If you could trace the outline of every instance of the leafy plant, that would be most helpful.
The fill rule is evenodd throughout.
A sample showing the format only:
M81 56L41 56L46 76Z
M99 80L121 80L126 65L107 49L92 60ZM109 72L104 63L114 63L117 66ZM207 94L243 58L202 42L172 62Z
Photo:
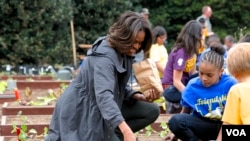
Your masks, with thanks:
M25 100L22 100L18 102L22 105L30 106L28 105L39 106L50 105L51 102L56 100L60 95L59 92L60 94L62 90L60 89L56 91L56 94L53 90L49 89L48 91L48 95L41 97L36 97L36 99L34 100L31 99L32 97L31 98L32 94L32 90L28 87L26 87L25 92Z
M32 90L28 87L26 87L25 92L25 97L26 101L30 101L31 99L32 94Z
M25 90L25 95L23 96L25 96L24 100L19 100L19 103L22 105L29 105L31 101L32 96L31 98L32 94L32 90L28 87L26 87Z
M170 128L169 130L168 126L166 122L161 122L160 126L163 130L159 132L159 136L162 138L165 138L167 134L171 133L170 132Z
M152 133L156 133L158 132L154 130L151 125L149 125L145 128L146 132L145 133L147 137L151 136Z
M7 84L7 82L5 81L0 81L0 94L4 94L2 93L6 90Z
M28 130L28 128L26 124L28 121L26 116L22 115L22 111L19 111L17 115L19 118L20 116L20 118L22 122L20 127L17 126L16 123L13 123L12 126L13 129L12 129L11 133L17 133L18 139L18 141L27 141L27 139L33 139L37 137L43 137L47 135L48 133L48 128L46 127L44 127L44 132L42 134L38 135L37 136L37 131L34 129L33 128Z
M68 85L64 83L61 83L60 86L61 89L64 90L68 87Z
M151 125L149 125L144 129L145 131L145 135L146 137L150 137L152 134L156 134L157 135L161 138L163 139L164 138L170 133L171 133L171 132L166 122L161 122L160 126L161 128L161 130L159 131L155 131L157 130L153 129ZM136 132L135 135L138 136L139 132Z
M52 95L48 95L48 96L41 97L37 97L37 100L36 101L32 101L30 104L34 106L37 106L50 105L51 102L56 100L57 98Z

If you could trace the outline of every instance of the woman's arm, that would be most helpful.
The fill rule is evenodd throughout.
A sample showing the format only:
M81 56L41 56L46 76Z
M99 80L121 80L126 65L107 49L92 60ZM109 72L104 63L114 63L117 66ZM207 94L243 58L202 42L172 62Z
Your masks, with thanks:
M94 65L93 77L94 81L94 92L96 100L96 103L101 114L103 119L113 128L116 128L124 119L122 115L121 111L114 97L115 88L119 85L115 82L117 82L116 73L113 62L108 58L106 57L97 57L95 58L91 58L96 62Z
M124 141L136 141L136 138L133 132L130 127L129 127L125 121L123 121L123 122L119 124L119 128L121 131L124 137Z
M185 86L181 81L183 73L183 71L175 70L174 69L173 76L173 85L181 92L184 90Z

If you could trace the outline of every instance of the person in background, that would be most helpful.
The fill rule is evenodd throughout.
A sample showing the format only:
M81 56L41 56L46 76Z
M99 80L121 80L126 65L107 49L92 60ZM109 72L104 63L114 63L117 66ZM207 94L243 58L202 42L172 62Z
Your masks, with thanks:
M233 36L231 35L227 35L224 39L224 46L226 50L227 50L231 49L234 45L235 44L235 40Z
M150 22L149 17L150 13L148 9L149 8L143 8L138 12L149 22L151 29L153 26L154 25Z
M250 42L250 33L245 35L239 40L239 43L246 42Z
M210 35L207 40L206 45L206 49L207 49L214 43L222 44L221 40L220 39L219 35L215 34L211 35Z
M211 48L210 48L212 44L221 44L222 45L220 38L217 34L212 34L214 35L209 36L207 42L207 48L201 53L200 57L201 59L203 55L207 52L211 50ZM227 49L226 52L224 54L224 58L226 61L227 53ZM224 64L223 68L226 69L226 63L224 60ZM197 62L197 66L199 66L200 60L200 58Z
M76 71L76 74L79 73L81 67L83 67L84 63L85 58L86 60L86 56L87 54L88 48L77 48L78 58L79 56L80 61L79 65Z
M147 21L136 12L128 11L122 14L121 14L117 21L110 27L107 36L101 37L96 40L87 54L87 58L84 62L84 67L82 67L80 71L57 101L52 117L48 134L45 139L45 141L61 141L59 140L69 141L137 141L134 133L144 128L154 122L158 117L160 113L158 105L148 101L151 101L159 98L159 94L153 88L149 90L147 98L140 91L135 91L127 85L129 77L132 72L133 55L141 50L148 52L152 44L152 35L150 27Z
M199 59L201 54L206 48L206 40L208 36L208 31L205 25L205 18L201 17L198 22L201 23L202 27L202 34L201 45L198 49L197 61L197 63Z
M156 26L153 30L153 44L150 49L149 56L156 64L157 68L159 72L160 78L164 77L163 76L164 70L165 69L168 58L168 55L166 47L165 48L164 43L167 38L167 33L164 27L160 26Z
M199 67L199 76L189 81L186 87L182 93L182 99L181 101L182 109L181 113L173 115L168 122L169 128L173 134L168 135L165 139L172 140L178 138L184 141L200 141L215 140L217 136L220 129L221 124L222 124L221 120L224 107L225 107L227 94L231 87L238 82L231 76L223 74L223 69L224 59L223 55L225 51L224 47L220 44L213 44L210 51L206 52L202 58Z
M203 6L202 11L202 15L197 18L197 22L198 20L199 22L200 18L204 18L205 20L205 27L206 27L208 31L208 34L209 36L215 33L212 31L212 25L210 21L210 17L212 16L212 10L210 6Z
M163 96L165 97L166 101L167 113L176 113L180 112L181 109L180 102L181 93L184 89L188 81L190 76L196 71L196 56L198 52L198 48L201 44L202 28L201 24L195 20L191 20L185 24L178 36L170 54L169 55L168 61L164 71L164 75L162 80L162 84L164 88ZM178 98L173 98L176 96ZM170 93L171 90L171 95Z
M246 42L242 42L237 44L233 48L229 50L227 61L228 71L229 69L230 74L236 78L238 82L238 84L237 84L230 89L227 99L227 103L225 107L224 113L222 118L223 124L224 125L249 125L250 123L250 109L248 108L250 105L249 101L250 97L249 93L250 89L250 43ZM222 139L222 132L220 129L220 133L218 135L217 141L221 141Z

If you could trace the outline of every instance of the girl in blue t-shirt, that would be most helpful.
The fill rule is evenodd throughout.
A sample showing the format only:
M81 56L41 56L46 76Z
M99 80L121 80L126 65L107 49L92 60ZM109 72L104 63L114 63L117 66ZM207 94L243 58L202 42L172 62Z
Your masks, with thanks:
M168 124L171 131L173 133L166 137L166 139L175 140L173 139L178 138L184 141L215 140L222 124L221 119L226 101L226 98L229 90L235 83L236 85L236 80L232 77L223 73L224 56L225 50L221 44L213 44L210 51L206 52L202 57L199 66L199 76L189 81L186 87L182 93L182 97L181 101L182 109L181 113L173 115Z

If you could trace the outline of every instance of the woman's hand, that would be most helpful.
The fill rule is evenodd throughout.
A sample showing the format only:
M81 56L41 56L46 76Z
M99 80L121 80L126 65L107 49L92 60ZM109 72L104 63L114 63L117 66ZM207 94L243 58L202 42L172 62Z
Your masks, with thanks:
M133 132L131 131L132 132L123 133L124 139L124 141L136 141L136 138Z
M165 141L176 141L177 139L173 133L170 134L165 137Z
M145 90L144 94L138 93L136 93L132 96L134 100L135 99L142 101L152 102L157 99L160 98L160 93L156 93L158 92L154 89L150 89L146 91Z
M152 102L157 99L160 98L160 93L158 92L153 88L151 89L150 89L144 92L144 94L146 98L146 99L148 102Z
M124 139L124 141L136 141L136 138L133 132L124 120L120 125L119 123L119 127L123 135Z
M131 97L134 99L142 101L146 101L146 97L142 94L140 93L136 93Z

